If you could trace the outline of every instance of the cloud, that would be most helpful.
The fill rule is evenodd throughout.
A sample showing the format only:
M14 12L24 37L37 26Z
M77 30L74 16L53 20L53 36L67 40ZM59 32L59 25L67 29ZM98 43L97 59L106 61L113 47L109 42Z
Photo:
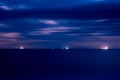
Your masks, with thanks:
M105 46L110 46L108 47L112 49L116 48L116 49L120 48L120 47L119 43L120 44L119 40L120 42L120 37L118 36L84 36L78 39L75 40L77 41L68 41L68 44L74 48L77 48L75 47L80 48L87 48L100 49Z
M12 48L18 44L19 44L18 40L16 39L5 39L1 38L3 39L0 38L0 48Z
M106 2L108 0L91 0L89 1L98 2Z
M19 33L15 33L14 32L10 33L0 33L0 37L3 38L20 38L20 34Z
M31 43L29 44L34 43L36 43L43 42L41 43L46 42L44 43L49 42L55 42L55 40L42 40L38 39L40 40L36 39L31 39L27 38L29 39L25 39L22 41L18 41L24 44L26 44Z
M39 22L50 25L57 25L59 23L57 21L53 20L39 20Z
M104 22L109 20L106 19L97 19L99 20L95 20L95 22Z
M7 27L7 25L2 23L0 23L0 28Z
M21 44L21 39L22 41L23 36L21 36L21 34L16 32L12 32L4 33L0 32L0 48L14 48L18 45Z
M85 35L94 36L111 35L120 35L120 28L119 30L120 23L119 25L120 20L118 19L100 19L84 20L68 19L49 19L33 18L25 18L23 19L21 18L17 20L16 19L10 20L12 21L7 20L5 21L7 22L9 21L9 25L12 27L8 29L12 31L14 29L19 32L24 33L28 33L30 32L31 34L38 35L45 34L43 35L47 34L45 35L58 33L56 34L62 33L68 35ZM77 28L78 29L63 30L62 31L59 27L73 28ZM21 28L21 26L24 26L24 28ZM45 23L43 22L40 21L45 21ZM52 24L51 26L51 22L53 22ZM57 22L57 26L56 24Z
M73 30L78 30L80 28L74 27L66 27L60 26L62 27L50 27L38 29L35 31L33 31L29 34L36 35L49 35L54 33L58 33L69 32Z
M1 5L0 8L4 10L8 10L6 11L12 10L12 8L6 5Z
M119 25L120 20L118 19L100 19L84 20L68 19L49 19L33 18L19 18L21 19L6 20L4 19L3 21L1 20L3 22L6 23L4 24L2 23L0 24L2 28L2 26L8 26L7 25L11 26L10 28L9 26L9 30L5 29L0 32L8 32L6 31L10 32L13 31L14 28L16 31L16 32L25 33L26 33L26 34L30 32L35 35L46 34L46 35L56 33L58 34L61 33L68 35L85 35L94 36L111 35L120 35L120 28L119 30L120 23ZM65 29L64 30L60 29L60 27ZM22 25L25 28L21 28ZM78 29L73 29L73 28L77 28ZM68 30L66 29L71 28ZM44 22L45 20L45 24ZM56 24L57 22L57 26ZM8 24L6 25L5 25L6 24Z

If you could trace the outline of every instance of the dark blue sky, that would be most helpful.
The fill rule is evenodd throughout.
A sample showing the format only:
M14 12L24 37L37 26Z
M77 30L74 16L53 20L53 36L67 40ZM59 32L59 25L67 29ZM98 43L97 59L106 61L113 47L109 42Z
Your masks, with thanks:
M18 47L23 46L26 48L63 48L67 46L71 48L98 48L96 49L102 48L106 46L113 49L119 49L120 47L120 14L120 1L118 0L56 0L6 0L0 0L0 48L20 48Z

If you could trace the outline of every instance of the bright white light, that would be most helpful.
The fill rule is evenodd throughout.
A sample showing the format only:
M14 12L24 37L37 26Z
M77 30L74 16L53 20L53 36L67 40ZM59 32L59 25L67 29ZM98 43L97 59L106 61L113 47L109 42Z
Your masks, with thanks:
M20 46L20 49L24 49L24 47L22 46Z
M66 50L70 49L68 48L70 47L65 47Z
M110 48L107 46L106 46L101 49L107 50Z

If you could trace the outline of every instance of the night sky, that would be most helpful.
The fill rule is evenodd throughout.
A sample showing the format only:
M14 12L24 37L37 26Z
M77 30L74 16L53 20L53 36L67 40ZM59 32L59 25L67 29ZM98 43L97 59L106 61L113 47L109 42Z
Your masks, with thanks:
M100 49L105 47L109 47L111 49L120 49L120 1L118 0L0 0L0 48L18 48L21 46L25 48L30 48L34 49L43 48L63 48L67 47L72 48L81 48Z

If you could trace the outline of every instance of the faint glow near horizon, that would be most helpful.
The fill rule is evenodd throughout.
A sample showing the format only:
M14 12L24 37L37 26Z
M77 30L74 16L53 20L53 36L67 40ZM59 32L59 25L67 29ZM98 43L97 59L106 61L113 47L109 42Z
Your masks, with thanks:
M24 49L23 45L22 47L21 45L19 49Z
M102 47L103 50L108 50L110 48L107 46Z
M70 47L65 47L66 50L70 49L68 48Z

